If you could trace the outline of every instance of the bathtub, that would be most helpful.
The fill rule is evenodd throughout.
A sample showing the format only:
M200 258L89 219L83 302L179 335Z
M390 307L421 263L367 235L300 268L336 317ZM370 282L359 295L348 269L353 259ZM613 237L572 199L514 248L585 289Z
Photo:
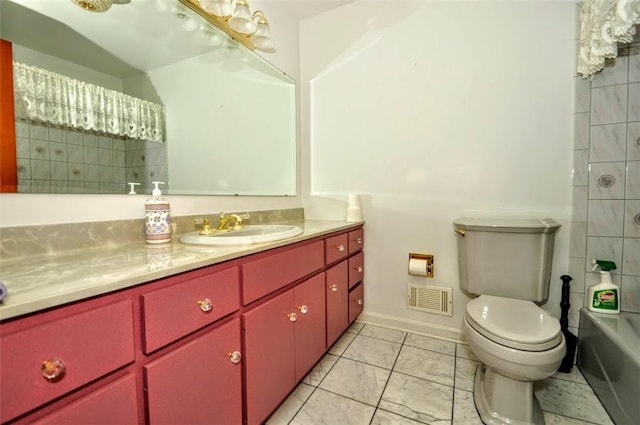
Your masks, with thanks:
M577 363L580 370L614 421L616 425L640 425L640 314L623 312L619 315L597 314L583 307L580 312L580 322Z

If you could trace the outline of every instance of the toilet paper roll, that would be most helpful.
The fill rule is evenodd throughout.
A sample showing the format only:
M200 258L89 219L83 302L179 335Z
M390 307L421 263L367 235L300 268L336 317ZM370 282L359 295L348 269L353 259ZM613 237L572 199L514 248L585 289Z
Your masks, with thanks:
M360 198L359 194L348 194L348 207L355 207L359 208L360 206Z
M427 272L428 264L426 259L422 259L413 258L409 260L409 274L412 275L423 276L427 276Z
M362 212L360 208L358 207L348 207L346 213L346 221L349 222L358 222L362 221Z

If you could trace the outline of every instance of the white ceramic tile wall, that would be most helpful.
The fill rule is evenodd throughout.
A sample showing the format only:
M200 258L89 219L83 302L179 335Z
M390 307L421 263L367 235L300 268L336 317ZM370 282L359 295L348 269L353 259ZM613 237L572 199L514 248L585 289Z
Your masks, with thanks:
M149 193L152 187L151 180L165 180L166 173L164 149L164 145L156 143L137 140L124 140L120 138L93 134L85 131L54 127L47 124L23 120L16 120L16 131L18 167L18 187L20 193L128 193L127 181L141 182L139 193Z
M589 287L599 282L599 275L591 271L591 259L597 258L614 260L619 268L613 272L613 281L621 286L621 309L627 311L640 312L640 198L640 86L637 82L640 78L640 44L620 47L618 59L607 61L605 69L590 82L585 80L576 84L576 99L590 99L590 111L584 111L585 102L576 103L573 183L573 207L571 232L570 273L574 278L571 289L574 294L584 294ZM586 298L573 295L571 305L577 307L584 304ZM576 315L570 318L570 323L576 327ZM588 115L590 131L585 130Z

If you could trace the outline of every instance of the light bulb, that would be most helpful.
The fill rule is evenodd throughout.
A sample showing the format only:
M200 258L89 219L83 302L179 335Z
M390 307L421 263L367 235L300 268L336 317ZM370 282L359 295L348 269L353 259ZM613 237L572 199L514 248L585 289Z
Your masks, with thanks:
M229 26L235 31L242 34L252 34L256 29L256 24L253 22L251 14L248 3L244 0L239 0L236 2L236 6L232 16L228 22Z

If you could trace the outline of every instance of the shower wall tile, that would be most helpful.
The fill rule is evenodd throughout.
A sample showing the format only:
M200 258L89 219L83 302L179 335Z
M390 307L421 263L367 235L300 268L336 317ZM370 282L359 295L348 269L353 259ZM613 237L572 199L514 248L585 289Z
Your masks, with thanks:
M640 121L640 83L634 83L628 85L628 93L629 98L628 111L628 121Z
M622 276L621 293L621 310L637 313L640 313L640 277L636 276Z
M52 142L49 144L50 148L50 159L53 161L67 161L68 147L67 142Z
M576 113L591 112L591 82L589 79L585 79L581 77L574 77L575 97L574 112Z
M627 199L640 199L640 161L628 161L627 164L626 188L625 197Z
M35 140L48 141L49 139L48 128L44 126L37 124L31 123L29 126L29 137L31 140Z
M600 125L591 127L589 158L589 162L602 162L625 161L626 157L627 125L625 122L620 124Z
M67 142L68 144L81 145L83 144L83 132L75 130L69 130L67 134Z
M625 211L624 234L624 238L640 238L640 200L625 200Z
M87 147L97 148L99 147L98 136L94 134L88 133L84 133L83 136L83 145Z
M17 169L18 177L19 181L23 179L28 180L32 179L31 178L31 174L30 159L26 158L17 158Z
M99 149L96 147L84 146L84 163L86 164L99 165Z
M63 128L50 128L49 131L49 136L48 140L52 142L62 142L66 143L67 141L67 130Z
M574 115L574 149L589 149L590 120L590 115L587 111L586 113L579 113Z
M624 241L623 250L622 273L625 275L629 275L640 276L640 239L634 238L625 238Z
M51 181L55 180L59 182L68 180L68 175L67 162L51 161L50 164ZM60 186L61 182L56 185Z
M588 193L588 187L584 186L578 186L572 188L572 221L577 222L587 222Z
M17 158L28 159L30 158L30 140L26 137L16 137L16 152Z
M584 293L570 292L569 300L570 306L568 313L568 326L578 328L579 326L580 314L580 310L584 305Z
M112 166L114 165L113 156L113 150L100 148L99 151L99 164L102 165Z
M84 164L82 163L71 163L71 162L67 164L68 166L68 178L70 182L74 182L76 183L85 181ZM76 184L73 184L74 187L80 187ZM84 186L81 187L84 189Z
M594 76L591 83L591 88L624 84L628 83L628 56L618 56L617 58L605 61L605 69Z
M618 123L627 122L627 96L628 90L627 85L617 85L591 89L591 125L596 125Z
M589 155L589 151L585 149L581 150L574 150L574 160L572 178L572 186L587 186L588 184Z
M591 163L589 174L589 199L624 199L625 193L625 162L610 162L608 163Z
M640 160L640 122L633 122L628 124L627 145L627 161Z
M33 159L30 161L31 175L32 180L50 180L50 168L49 164L50 164L48 160L41 160Z
M618 265L622 265L623 243L623 238L591 237L587 237L587 245L586 258L587 260L586 271L591 271L592 266L590 262L593 259L608 259L613 261Z
M16 121L15 126L16 137L19 138L29 138L29 127L28 123L21 121Z
M570 285L572 292L583 293L585 289L585 258L583 257L578 258L570 257L569 260L569 274L573 279Z
M84 161L84 150L83 146L79 145L73 145L69 144L67 147L67 158L69 162L79 163L83 163Z
M624 200L589 200L589 207L587 235L592 236L619 237L623 237L624 215Z
M30 155L31 159L42 160L47 161L50 159L49 152L49 145L46 141L38 140L31 139L30 144Z
M570 242L569 253L570 257L585 257L586 253L587 241L587 224L580 222L571 222Z
M629 82L631 83L636 82L640 82L640 44L636 44L629 47Z

